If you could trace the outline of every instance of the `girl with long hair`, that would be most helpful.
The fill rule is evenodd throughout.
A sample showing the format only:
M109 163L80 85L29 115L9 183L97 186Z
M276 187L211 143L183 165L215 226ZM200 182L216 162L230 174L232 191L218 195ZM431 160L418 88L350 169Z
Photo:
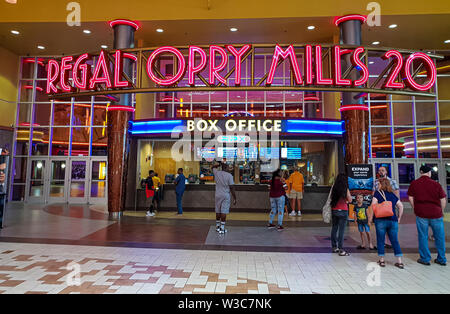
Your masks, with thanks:
M348 188L348 177L344 174L339 174L336 179L331 192L331 200L330 204L332 211L332 220L331 239L332 249L333 253L339 253L339 256L349 256L349 253L343 249L344 233L348 218L348 203L352 201L352 197Z
M281 174L280 170L273 171L272 178L270 184L270 190L269 195L270 199L271 209L268 226L269 229L277 227L277 231L281 231L285 228L282 225L283 221L285 201L285 185L281 179ZM278 225L276 226L273 223L274 218L278 213Z

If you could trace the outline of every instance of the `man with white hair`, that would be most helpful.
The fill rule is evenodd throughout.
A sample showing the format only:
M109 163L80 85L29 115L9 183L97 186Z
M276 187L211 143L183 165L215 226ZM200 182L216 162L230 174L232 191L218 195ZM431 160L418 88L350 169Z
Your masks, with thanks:
M431 167L424 165L420 169L421 176L412 182L408 190L408 197L416 216L416 224L418 233L419 251L420 257L417 261L418 263L429 266L431 260L431 256L428 244L428 231L431 226L435 240L435 244L437 251L437 257L434 261L438 265L446 266L445 247L445 233L443 217L443 212L445 208L447 200L446 194L439 183L431 179Z

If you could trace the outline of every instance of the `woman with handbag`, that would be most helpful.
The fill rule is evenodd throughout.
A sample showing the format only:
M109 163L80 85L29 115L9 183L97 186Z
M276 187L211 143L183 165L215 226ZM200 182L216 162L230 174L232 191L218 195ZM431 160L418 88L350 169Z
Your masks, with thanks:
M369 223L375 222L378 254L381 259L377 262L381 267L385 267L385 262L384 258L385 254L385 245L384 247L386 232L394 250L394 254L397 258L397 262L395 266L403 270L404 266L402 262L402 253L398 238L398 226L403 214L403 205L397 196L395 195L388 179L382 177L379 181L379 189L374 194L372 202L372 209L368 213ZM398 216L397 216L395 208L398 208Z
M343 249L344 233L348 218L348 203L352 201L352 198L348 188L348 177L344 174L339 174L331 190L330 204L332 216L331 242L332 246L332 253L339 253L339 256L349 256L350 254Z

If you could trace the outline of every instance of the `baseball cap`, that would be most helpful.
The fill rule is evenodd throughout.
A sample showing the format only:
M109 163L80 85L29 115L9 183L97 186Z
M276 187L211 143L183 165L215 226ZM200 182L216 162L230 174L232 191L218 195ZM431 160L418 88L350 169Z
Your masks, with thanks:
M427 173L431 171L432 169L431 167L424 165L423 164L420 168L420 172L423 173Z

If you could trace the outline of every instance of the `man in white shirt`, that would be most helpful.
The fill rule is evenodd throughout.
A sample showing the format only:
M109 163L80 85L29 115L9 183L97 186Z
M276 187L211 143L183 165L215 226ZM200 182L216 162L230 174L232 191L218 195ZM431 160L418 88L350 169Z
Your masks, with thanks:
M213 170L214 178L216 183L215 196L216 227L216 231L220 234L227 232L225 228L226 216L229 212L231 203L231 195L233 199L233 205L236 205L236 197L234 187L234 182L233 177L230 173L225 170L229 167L225 164L220 163L213 166ZM221 167L222 170L217 169Z

